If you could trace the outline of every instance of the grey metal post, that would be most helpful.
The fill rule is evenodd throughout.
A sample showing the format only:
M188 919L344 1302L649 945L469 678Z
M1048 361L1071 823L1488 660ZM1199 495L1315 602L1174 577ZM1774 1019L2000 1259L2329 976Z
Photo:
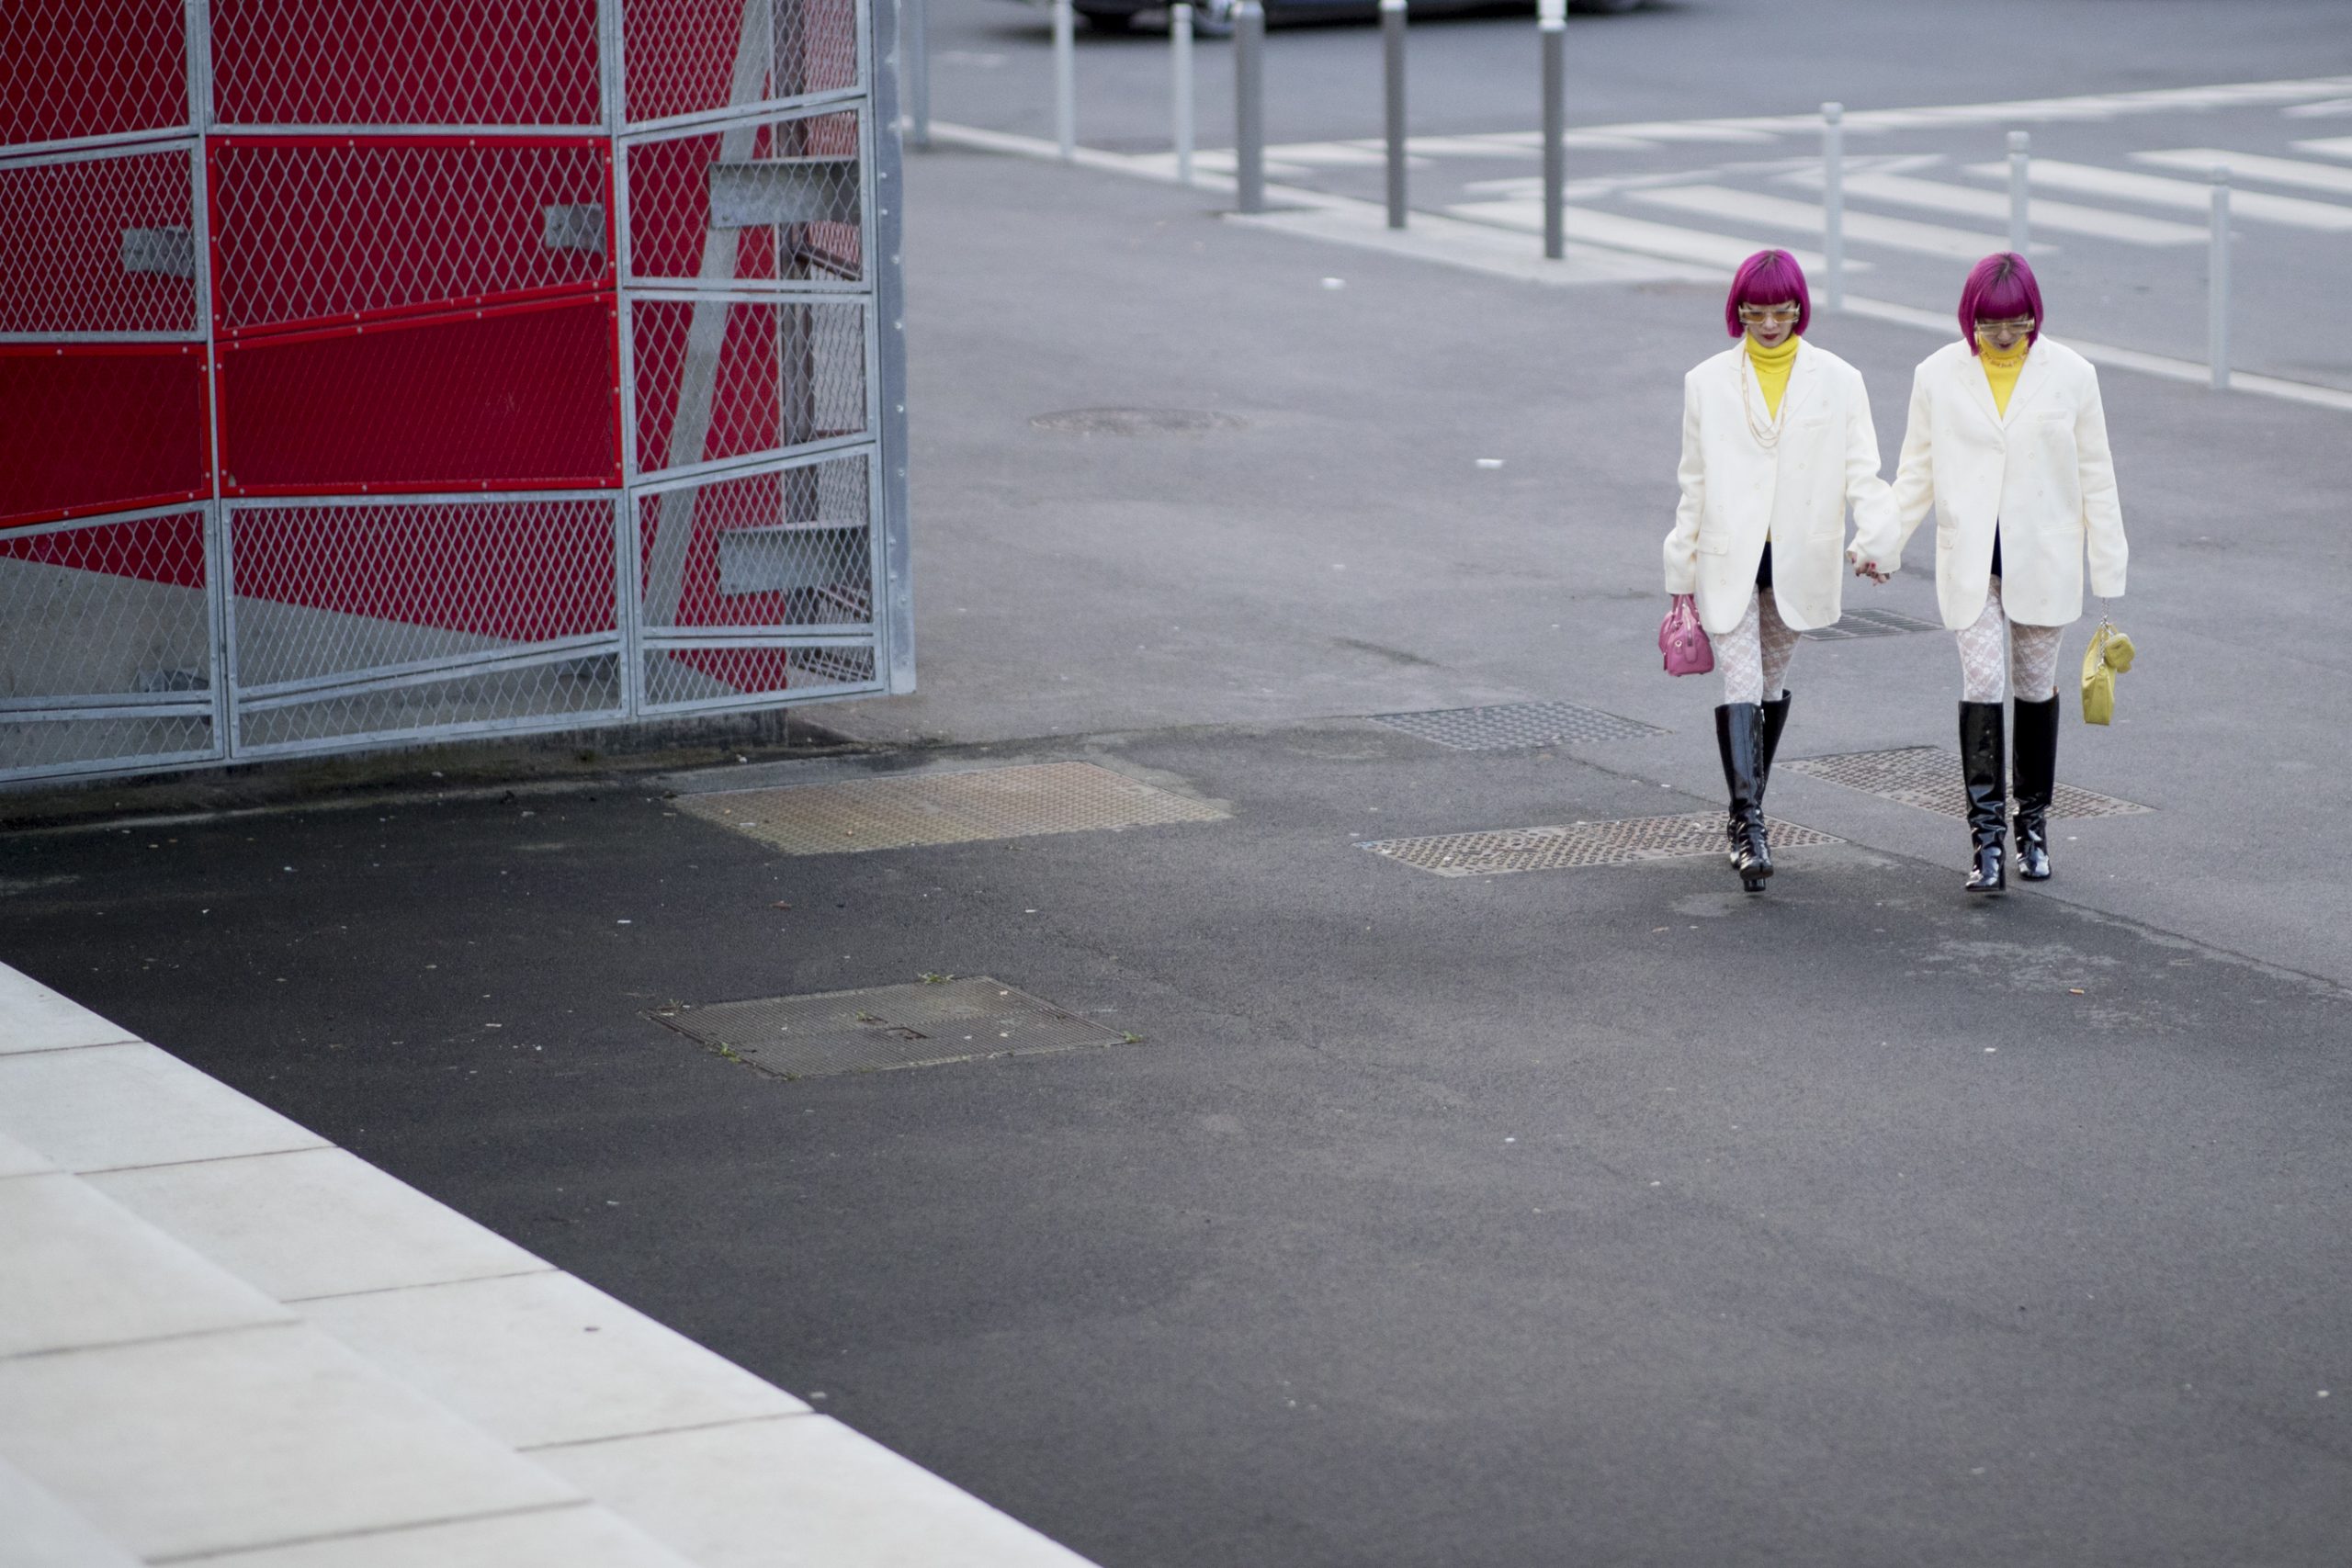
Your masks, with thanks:
M1407 0L1380 0L1384 49L1384 101L1385 135L1387 226L1394 231L1407 227L1406 106L1406 61Z
M1071 0L1053 0L1052 17L1057 137L1060 157L1065 161L1074 160L1076 145L1075 64L1074 54L1074 8Z
M2209 349L2211 386L2218 390L2227 389L2231 383L2229 343L2230 175L2227 164L2216 164L2211 172L2211 222L2209 279Z
M1824 171L1825 272L1825 305L1832 311L1843 310L1844 260L1842 217L1842 105L1834 101L1822 104Z
M1264 209L1264 146L1262 60L1264 42L1264 13L1260 0L1238 0L1233 14L1234 31L1237 135L1236 163L1238 208L1243 213L1259 213Z
M1170 9L1171 52L1174 149L1179 181L1187 186L1193 184L1194 140L1193 34L1193 8L1188 0L1176 0Z
M1565 59L1566 0L1539 0L1539 31L1542 62L1544 204L1544 247L1546 259L1563 259L1565 252Z
M2008 249L2020 255L2026 254L2030 239L2029 218L2030 190L2030 134L2024 131L2012 131L2007 134L2009 174L2009 222Z
M915 148L927 150L931 144L931 119L927 45L928 0L903 0L901 14L901 57L910 123L910 142Z

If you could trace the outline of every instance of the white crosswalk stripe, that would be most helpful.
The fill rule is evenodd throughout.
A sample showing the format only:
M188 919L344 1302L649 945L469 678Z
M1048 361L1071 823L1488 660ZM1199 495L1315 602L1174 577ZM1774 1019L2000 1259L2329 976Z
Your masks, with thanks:
M1729 221L1754 222L1773 228L1820 235L1826 223L1822 207L1779 197L1709 184L1629 192L1629 199ZM1973 261L2003 246L2001 234L1967 231L1849 209L1844 216L1843 229L1849 240L1951 259Z
M2339 196L2352 196L2352 169L2283 158L2204 148L2133 152L2134 161L2201 174L2217 165L2227 165L2233 181L2250 180L2322 191Z
M1565 226L1571 240L1726 270L1733 269L1763 245L1752 240L1711 231L1657 223L1573 205L1566 209ZM1451 217L1535 234L1543 231L1543 203L1536 199L1460 204L1446 209ZM1800 265L1814 271L1826 264L1816 252L1792 251ZM1869 271L1866 264L1849 260L1849 272Z
M2352 161L2352 137L2343 138L2298 141L2292 144L2297 150Z
M2180 210L2210 210L2209 185L2037 157L2030 167L2032 184ZM2352 231L2352 208L2296 197L2233 190L2232 215L2320 231L2337 232ZM2006 180L2009 175L2007 164L1970 164L1967 174Z
M2005 224L2009 211L2007 194L1888 173L1849 173L1841 183L1846 200L1875 201ZM2030 203L2030 228L2037 231L2047 229L2149 247L2204 243L2208 237L2205 228L2045 198L2036 198ZM1781 177L1818 190L1825 181L1817 166Z

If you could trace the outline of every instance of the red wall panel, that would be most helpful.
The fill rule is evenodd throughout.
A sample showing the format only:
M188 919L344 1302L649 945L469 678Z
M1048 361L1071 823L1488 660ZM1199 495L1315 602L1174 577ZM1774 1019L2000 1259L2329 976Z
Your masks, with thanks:
M164 503L210 494L204 347L198 344L50 346L0 345L0 525Z

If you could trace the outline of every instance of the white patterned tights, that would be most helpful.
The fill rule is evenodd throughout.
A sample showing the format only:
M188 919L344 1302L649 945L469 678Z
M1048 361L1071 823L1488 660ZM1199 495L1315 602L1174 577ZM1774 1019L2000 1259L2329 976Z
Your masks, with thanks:
M1984 608L1973 625L1956 633L1962 671L1964 702L1998 704L2007 698L2012 674L2017 697L2027 702L2042 702L2054 695L2054 678L2064 627L2023 625L2007 620L2003 604L2001 579L1992 578Z
M1739 625L1713 640L1713 650L1724 679L1724 703L1759 703L1779 697L1801 635L1780 619L1770 587L1753 592Z

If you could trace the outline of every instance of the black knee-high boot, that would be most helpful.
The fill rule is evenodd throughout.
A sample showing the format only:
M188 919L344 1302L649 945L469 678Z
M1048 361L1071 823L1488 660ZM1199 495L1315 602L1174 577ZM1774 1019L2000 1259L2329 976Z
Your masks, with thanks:
M1792 695L1784 687L1778 698L1762 704L1761 764L1758 783L1758 802L1760 808L1769 784L1769 776L1787 719L1792 699Z
M1715 710L1717 736L1729 799L1727 832L1731 841L1733 863L1748 891L1758 891L1773 872L1764 831L1761 808L1764 718L1761 704L1738 703L1719 705Z
M1962 702L1959 705L1960 741L1973 858L1966 886L1970 892L1996 892L2006 888L2007 771L2004 740L2004 704Z
M2051 875L2046 819L2054 791L2054 761L2059 726L2059 699L2054 695L2039 702L2013 701L2012 739L2015 773L2015 850L2019 875L2030 882L2048 879Z

